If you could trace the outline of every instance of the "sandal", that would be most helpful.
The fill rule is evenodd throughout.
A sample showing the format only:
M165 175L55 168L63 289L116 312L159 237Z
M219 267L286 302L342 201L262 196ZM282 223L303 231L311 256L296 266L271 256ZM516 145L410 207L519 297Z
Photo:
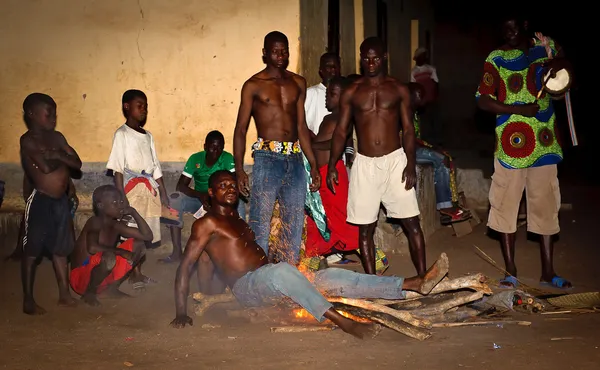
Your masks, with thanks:
M173 258L170 254L169 256L157 260L158 263L169 264L174 263L178 263L182 260L178 259L173 259Z
M137 283L133 283L133 290L136 292L142 292L146 290L145 283L143 282L135 282Z
M564 278L557 275L552 278L550 282L544 281L545 280L540 280L540 284L544 286L546 286L561 289L572 289L573 287L570 281L569 281ZM564 286L566 285L571 285L569 286Z
M441 222L445 224L453 223L458 222L465 221L472 218L470 211L460 208L456 208L453 212L444 211L440 210L441 218Z
M499 281L499 288L504 289L515 289L519 286L518 281L514 276L508 275L510 276L507 276L503 279Z

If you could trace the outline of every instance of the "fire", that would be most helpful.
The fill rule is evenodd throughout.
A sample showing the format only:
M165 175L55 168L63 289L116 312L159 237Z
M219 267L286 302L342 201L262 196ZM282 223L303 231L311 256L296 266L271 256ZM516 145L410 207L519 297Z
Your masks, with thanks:
M364 323L369 323L372 322L368 319L363 318L352 315L344 311L338 310L337 311L338 313L343 316L354 321ZM301 309L294 309L293 312L294 317L299 319L312 318L314 317L304 309L300 308Z

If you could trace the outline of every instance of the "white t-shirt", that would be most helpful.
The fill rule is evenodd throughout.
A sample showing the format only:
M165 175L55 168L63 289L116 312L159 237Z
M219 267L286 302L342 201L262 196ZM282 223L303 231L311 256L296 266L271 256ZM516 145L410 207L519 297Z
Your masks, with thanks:
M326 108L326 87L321 83L308 88L306 93L305 106L305 113L307 125L308 127L315 135L318 134L319 128L325 116L331 113Z
M140 133L125 124L116 130L113 139L112 149L106 167L115 172L123 173L126 168L135 172L141 173L143 171L151 176L155 179L159 179L163 176L160 164L156 154L155 143L152 134L146 130L146 134Z

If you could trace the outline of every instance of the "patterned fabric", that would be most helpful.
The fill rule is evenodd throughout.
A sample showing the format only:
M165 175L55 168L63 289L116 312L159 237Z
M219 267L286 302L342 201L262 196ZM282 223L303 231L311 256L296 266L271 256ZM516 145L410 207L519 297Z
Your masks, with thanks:
M301 152L301 149L299 141L291 142L284 142L272 140L265 140L259 137L256 142L252 146L252 151L258 150L262 150L287 155L296 154Z
M475 97L485 95L505 104L512 105L519 105L537 102L541 108L535 117L526 117L514 114L508 114L498 115L496 119L496 145L495 156L505 168L524 168L555 164L559 163L562 159L563 153L558 139L554 108L550 96L544 91L536 102L537 93L542 89L543 65L548 59L545 45L538 39L534 39L534 45L529 50L527 55L520 50L493 50L486 59L484 65L484 72ZM557 52L553 39L546 38L547 43L553 55Z
M325 212L320 193L319 191L312 192L310 189L310 185L312 181L310 174L311 167L305 156L303 154L304 167L306 172L307 184L306 183L307 189L305 204L305 209L308 214L314 221L321 235L326 241L330 241L331 233L328 227ZM306 223L305 221L304 231L306 231Z

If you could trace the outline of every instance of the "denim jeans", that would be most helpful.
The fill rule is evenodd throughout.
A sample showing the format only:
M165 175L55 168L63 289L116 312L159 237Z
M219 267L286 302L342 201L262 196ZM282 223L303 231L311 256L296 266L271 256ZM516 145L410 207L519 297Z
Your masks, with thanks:
M405 278L361 274L343 269L333 268L317 271L314 277L314 281L310 282L298 269L286 263L266 264L255 271L247 273L234 284L232 291L241 305L248 307L257 307L277 304L287 297L304 308L316 319L321 322L326 318L322 315L333 306L323 295L332 296L342 296L346 298L355 298L370 299L374 298L393 299L405 299L405 292L401 289Z
M444 165L445 156L429 148L421 147L416 148L416 160L417 164L432 164L434 169L434 181L436 197L437 209L449 208L453 206L452 201L452 195L450 187L450 169Z
M306 175L303 162L302 153L287 155L261 150L255 150L253 154L254 158L250 199L249 224L255 234L257 244L262 247L267 255L269 251L269 238L271 230L271 221L276 200L279 201L280 218L282 225L280 239L274 249L273 254L279 261L284 261L294 265L298 264L304 220L304 208L307 189L306 182Z
M175 192L169 195L170 203L171 207L179 212L178 218L179 222L179 225L174 225L174 227L183 228L183 213L189 213L193 214L198 211L202 204L200 200L196 198L190 197L180 192ZM246 220L245 215L245 205L244 201L240 198L238 206L238 213L242 219Z

